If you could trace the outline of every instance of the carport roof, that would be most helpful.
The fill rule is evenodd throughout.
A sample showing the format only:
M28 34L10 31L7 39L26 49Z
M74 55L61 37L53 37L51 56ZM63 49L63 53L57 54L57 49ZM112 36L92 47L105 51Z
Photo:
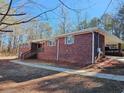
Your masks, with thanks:
M124 43L124 41L120 39L116 36L111 34L109 34L105 32L105 44L113 44Z

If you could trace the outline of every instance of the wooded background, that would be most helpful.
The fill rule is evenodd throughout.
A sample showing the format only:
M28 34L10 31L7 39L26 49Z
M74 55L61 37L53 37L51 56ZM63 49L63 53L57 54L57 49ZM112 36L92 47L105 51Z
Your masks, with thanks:
M58 0L59 4L54 7L50 9L47 9L48 8L35 0L26 0L26 2L21 3L21 0L16 1L12 0L0 0L0 51L1 55L14 55L18 53L19 46L29 42L36 39L41 39L48 38L62 34L70 32L77 31L88 28L95 27L99 27L103 29L109 33L115 35L121 39L124 40L124 2L122 1L119 2L115 14L108 13L106 12L109 7L111 4L112 0L109 2L103 13L104 14L99 17L95 17L89 20L87 17L88 17L88 14L86 13L82 14L83 9L74 9L65 4L64 1ZM24 12L25 7L31 7L29 6L38 7L41 12L34 16L31 16L31 14ZM48 14L50 12L54 13L58 18L56 24L57 22L56 29L51 25ZM71 21L72 19L69 15L70 11L71 12L73 11L77 21L76 23L72 23ZM20 4L15 7L12 7L14 3L16 3L17 2ZM92 6L90 6L85 9L85 10L91 7ZM55 12L57 8L58 12L58 13ZM89 4L90 2L90 0L89 0ZM45 8L45 11L42 10L44 10Z

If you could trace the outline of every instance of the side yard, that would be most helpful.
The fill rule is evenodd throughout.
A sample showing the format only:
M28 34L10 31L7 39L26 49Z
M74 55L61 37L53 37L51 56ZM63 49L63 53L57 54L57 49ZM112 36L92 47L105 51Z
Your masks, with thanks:
M0 61L0 74L1 78L0 79L0 83L4 82L4 81L8 82L7 81L11 82L9 81L14 82L20 82L27 81L33 79L42 77L54 74L58 73L56 72L55 72L47 70L35 68L24 66L12 63L7 60L2 60L4 61Z
M124 87L124 82L111 81L111 80L100 79L85 77L80 76L76 75L69 75L62 73L58 73L60 74L53 75L38 79L30 81L26 82L28 83L22 84L21 83L16 86L5 88L1 89L3 86L0 86L1 88L0 87L0 93L9 93L7 92L12 93L121 93L123 91Z
M85 70L91 71L95 72L93 71L103 73L113 74L120 75L124 75L124 62L121 62L117 60L114 59L110 60L112 59L107 59L107 60L100 62L94 65L89 66L82 68Z
M72 75L65 73L56 72L43 69L35 68L22 65L18 65L14 63L12 63L8 61L2 60L4 61L0 61L0 93L121 93L124 89L124 82L115 81L103 79L94 78L82 76L76 75Z

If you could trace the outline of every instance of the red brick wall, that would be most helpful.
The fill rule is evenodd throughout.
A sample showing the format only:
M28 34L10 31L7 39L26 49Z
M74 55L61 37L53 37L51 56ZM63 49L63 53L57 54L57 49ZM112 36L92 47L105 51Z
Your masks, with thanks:
M64 38L59 38L59 60L60 62L63 61L74 63L81 65L84 65L91 64L92 60L92 35L90 32L89 34L85 34L73 36L75 37L75 43L71 45L69 45L65 44L65 40L64 42L65 38L63 37ZM57 52L57 47L55 46L47 46L47 42L45 42L44 47L44 52L40 52L37 57L39 58L37 59L46 60L56 60Z
M74 36L75 38L75 43L71 45L64 44L64 38L60 38L60 44L59 59L61 61L65 61L73 63L76 63L80 65L86 65L91 63L92 61L92 35L91 33L89 34L85 34Z
M86 33L88 34L84 34L76 35L74 37L75 39L74 44L68 45L69 44L65 44L65 38L63 37L59 38L59 62L65 61L64 62L76 63L76 64L84 66L92 63L92 33ZM58 45L54 46L48 46L47 44L47 40L43 45L44 51L40 52L37 54L37 58L41 60L53 60L53 61L57 60L57 46ZM22 53L29 51L32 48L28 45L24 45L20 47L21 54ZM104 52L104 36L102 35L100 35L100 46ZM98 46L97 44L98 40L97 35L99 33L95 34L95 55L97 52L96 50ZM57 44L57 41L56 43Z
M44 51L39 53L38 52L37 58L41 60L56 60L56 54L57 56L56 51L57 49L56 48L58 47L54 46L49 46L47 45L47 41L46 41L43 46L44 47Z

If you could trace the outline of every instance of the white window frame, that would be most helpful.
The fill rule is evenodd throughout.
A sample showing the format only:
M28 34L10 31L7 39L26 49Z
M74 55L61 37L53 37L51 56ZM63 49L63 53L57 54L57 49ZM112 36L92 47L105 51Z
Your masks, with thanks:
M72 45L70 44L74 44L75 39L73 35L68 35L70 36L66 36L65 39L65 44Z
M52 39L54 40L48 40L47 45L50 46L56 46L56 40Z

